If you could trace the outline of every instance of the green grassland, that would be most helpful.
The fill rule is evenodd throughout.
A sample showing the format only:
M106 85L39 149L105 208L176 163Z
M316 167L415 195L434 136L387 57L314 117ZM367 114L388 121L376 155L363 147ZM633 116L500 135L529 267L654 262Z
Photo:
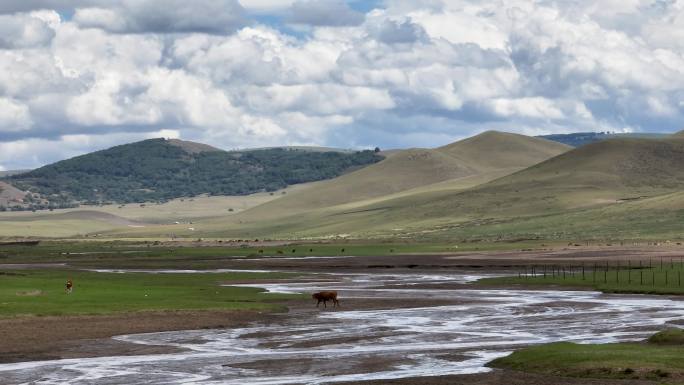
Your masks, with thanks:
M298 211L325 208L356 202L372 202L373 198L384 200L394 198L395 194L447 181L457 181L458 185L471 187L520 170L567 151L570 147L551 141L514 134L490 131L482 134L435 149L412 149L395 152L382 161L359 170L319 184L313 188L294 194L252 211L251 217L265 215L270 218ZM440 185L428 190L440 189Z
M530 347L515 352L508 356L494 360L488 366L564 377L610 379L635 379L656 381L661 384L684 384L684 347L682 340L684 334L680 328L658 333L643 343L581 344L562 342Z
M265 294L261 289L255 288L220 286L222 282L237 280L251 280L281 278L286 275L270 273L227 273L185 274L103 273L80 271L43 270L1 270L0 275L0 317L31 315L39 316L52 315L94 314L154 310L206 310L210 309L243 310L277 310L283 308L273 301L300 297L295 295ZM74 290L70 295L65 293L64 286L67 278L73 278Z
M350 235L359 238L399 238L416 239L425 234L438 231L442 225L471 221L476 217L472 214L443 216L453 209L436 206L425 212L425 202L433 203L452 199L466 190L518 171L566 151L569 147L549 141L512 134L489 132L435 149L417 149L395 152L381 162L329 181L322 182L312 187L250 209L236 216L208 218L197 222L192 231L180 226L151 227L115 230L107 235L117 237L163 236L171 232L178 236L189 237L195 232L207 237L268 237L290 239L323 238ZM444 239L457 239L457 234L448 234ZM437 215L430 214L439 210Z
M684 294L684 261L679 258L673 258L625 262L594 263L590 262L571 265L565 264L542 264L519 267L517 276L486 278L478 281L479 284L509 286L514 285L537 286L557 286L587 288L612 293L669 294Z
M453 204L454 190L440 190L386 200L361 207L335 207L315 210L269 219L265 216L257 216L250 210L238 216L209 218L195 222L193 232L182 226L166 226L122 229L105 233L110 237L148 237L163 238L172 233L179 237L189 238L196 236L223 238L325 239L340 237L367 239L399 239L428 242L459 242L481 240L486 242L513 241L521 239L557 241L607 240L681 240L684 236L681 225L684 221L684 194L680 192L665 193L654 197L622 202L615 201L594 207L567 209L560 208L549 198L545 204L541 197L537 202L520 200L515 202L491 200L491 207L499 207L499 211L490 208L485 211L465 207L477 203L465 200L458 207ZM427 201L431 202L430 208L418 206ZM577 202L582 201L582 195L577 194Z
M29 214L24 218L0 216L0 234L47 237L91 237L96 233L106 238L166 240L172 238L319 240L364 239L376 242L424 242L446 244L512 242L522 240L557 242L640 240L684 240L684 192L684 140L680 135L659 139L616 138L570 150L559 144L519 135L489 132L443 147L426 150L408 150L393 152L383 161L328 181L318 182L231 212L226 205L217 201L194 210L194 202L180 202L172 209L159 209L159 214L151 214L157 209L133 207L114 209L93 216L77 211L51 217ZM191 218L192 224L178 219Z
M569 151L517 172L509 168L496 171L506 175L496 174L492 165L474 167L487 155L511 140L507 137L492 132L484 144L472 143L472 148L479 149L477 161L462 162L474 175L439 182L370 198L364 192L359 199L353 197L355 189L370 188L373 184L365 177L358 183L352 179L354 173L324 183L325 189L312 188L256 207L234 216L209 218L197 222L193 232L180 227L126 229L109 233L115 237L162 236L170 232L187 238L197 233L212 237L267 237L287 239L327 238L341 236L356 238L460 242L466 240L494 241L524 239L557 240L674 240L683 238L684 196L681 191L684 184L684 139L674 137L663 139L614 139L589 145ZM391 158L360 171L369 172L391 162ZM515 165L517 151L512 151L504 164ZM401 173L397 172L389 179L401 181ZM397 169L413 169L407 165ZM474 177L478 183L468 184Z
M379 243L363 242L307 243L298 242L286 245L272 246L242 246L238 243L230 247L216 241L204 241L196 246L192 244L182 245L155 245L155 241L141 241L45 241L36 246L0 246L0 264L35 263L68 263L73 266L135 268L179 268L196 269L219 268L224 260L247 257L330 256L346 255L352 256L400 255L405 254L433 254L488 250L515 250L545 247L550 246L539 242L496 243L486 244L477 242L460 244L397 242Z

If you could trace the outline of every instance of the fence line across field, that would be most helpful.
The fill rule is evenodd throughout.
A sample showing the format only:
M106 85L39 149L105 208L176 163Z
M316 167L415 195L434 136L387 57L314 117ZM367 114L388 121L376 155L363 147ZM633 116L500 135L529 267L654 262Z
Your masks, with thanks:
M518 278L522 280L536 279L549 280L577 280L581 278L581 281L606 284L610 283L641 286L648 285L654 286L662 284L667 287L682 287L682 271L684 271L684 257L668 258L663 257L654 265L653 258L638 261L638 265L629 259L626 263L619 261L608 262L610 261L575 264L534 264L522 266L518 272Z

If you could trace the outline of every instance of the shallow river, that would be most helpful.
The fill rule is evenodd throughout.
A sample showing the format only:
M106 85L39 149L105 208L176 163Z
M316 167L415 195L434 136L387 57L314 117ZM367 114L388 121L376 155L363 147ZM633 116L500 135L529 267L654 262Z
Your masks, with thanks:
M640 339L662 328L666 323L684 318L684 302L660 297L603 295L595 292L577 291L475 290L446 290L426 289L425 283L443 283L466 282L477 278L471 275L359 275L336 275L337 282L264 285L273 292L311 292L322 288L339 290L343 307L335 310L297 311L279 316L275 324L237 329L169 332L122 336L116 339L143 344L168 345L186 348L185 352L172 354L33 362L0 365L0 384L194 384L316 384L333 382L482 372L488 370L483 364L520 346L562 340L582 342L607 342ZM416 299L447 298L454 304L434 307L414 307L386 310L355 310L345 306L345 300L382 298L405 299L407 304Z

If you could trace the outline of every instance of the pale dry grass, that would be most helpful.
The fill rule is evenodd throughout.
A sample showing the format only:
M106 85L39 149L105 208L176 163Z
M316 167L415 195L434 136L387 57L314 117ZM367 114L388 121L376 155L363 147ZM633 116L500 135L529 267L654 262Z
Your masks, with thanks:
M161 229L161 233L166 234L181 230L192 233L189 229L193 227L195 222L202 219L231 216L253 207L285 196L289 194L309 188L312 184L300 184L272 193L259 193L246 196L219 196L213 197L205 196L190 198L176 199L163 204L154 203L94 206L83 206L79 208L32 212L28 211L18 212L0 212L0 237L53 237L58 238L82 236L88 234L96 234L111 231L143 231L149 227Z

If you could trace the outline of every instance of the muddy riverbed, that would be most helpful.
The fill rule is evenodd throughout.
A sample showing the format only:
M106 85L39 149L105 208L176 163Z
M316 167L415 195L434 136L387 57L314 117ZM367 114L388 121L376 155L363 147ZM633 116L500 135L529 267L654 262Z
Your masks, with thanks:
M319 290L338 290L342 307L317 309L314 303L294 303L287 314L277 314L243 327L224 329L177 331L117 336L115 341L174 348L168 353L11 363L0 365L0 384L228 384L320 384L324 383L396 380L434 376L477 375L490 371L484 364L521 346L555 341L600 342L638 340L684 318L684 302L672 298L628 295L606 295L590 291L514 290L484 289L466 284L483 275L480 271L450 270L446 272L345 272L323 274L318 282L309 278L300 282L291 280L259 285L273 292L311 292Z

